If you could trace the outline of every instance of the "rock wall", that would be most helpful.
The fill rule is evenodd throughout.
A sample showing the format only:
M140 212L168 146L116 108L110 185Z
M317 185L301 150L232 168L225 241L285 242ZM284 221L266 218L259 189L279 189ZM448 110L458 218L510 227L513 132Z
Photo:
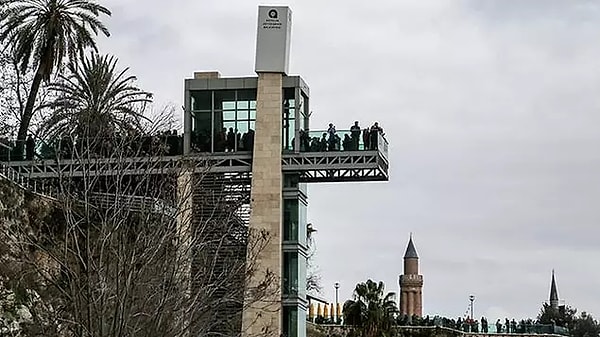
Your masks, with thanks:
M38 238L37 242L43 243L43 239L54 222L57 210L51 202L39 196L25 191L0 175L0 336L29 336L40 335L40 327L49 321L47 317L48 311L52 309L44 303L39 293L43 290L43 272L50 273L54 269L48 258L34 249L28 243L30 238ZM35 326L34 321L43 324ZM38 263L27 263L34 261Z

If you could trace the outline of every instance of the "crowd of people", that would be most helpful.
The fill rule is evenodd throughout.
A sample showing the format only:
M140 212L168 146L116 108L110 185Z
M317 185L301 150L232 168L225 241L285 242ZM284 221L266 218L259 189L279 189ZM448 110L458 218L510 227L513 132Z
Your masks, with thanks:
M523 319L518 321L514 319L510 320L508 318L496 320L495 324L490 326L487 318L482 316L479 320L468 317L454 319L436 316L432 318L430 316L409 318L408 316L400 316L397 323L401 326L439 326L467 332L496 333L516 334L523 333L555 333L555 326L552 325L542 324L535 320L531 319Z
M216 131L213 138L214 148L211 150L210 134L206 132L196 132L192 133L192 142L191 146L194 152L223 152L246 151L252 151L254 143L255 131L250 129L242 134L231 126L229 129L223 127L220 131Z
M320 138L315 136L311 137L309 131L299 130L300 152L377 150L379 143L379 135L384 135L383 130L376 121L370 128L361 128L357 120L348 131L338 132L334 124L330 123L326 132L322 133ZM171 156L183 154L183 137L177 134L177 130L167 130L154 135L122 136L104 139L98 138L92 140L94 154L101 157L111 156L114 151L114 147L118 145L125 145L125 156L134 156L166 155ZM0 137L0 161L17 160L53 159L58 156L63 159L72 159L75 153L80 153L86 144L86 139L73 137L63 137L48 143L35 140L30 134L24 143L20 144L5 137ZM192 134L192 151L197 152L220 152L253 151L255 131L251 129L242 134L232 128L222 128L219 132L215 132L212 145L209 136L204 136L196 133ZM292 141L292 149L295 148L295 137Z
M37 141L30 135L21 147L17 141L10 140L6 137L0 138L0 161L11 161L42 159L54 159L58 157L62 159L73 159L78 153L82 155L85 151L93 156L102 157L110 157L114 155L117 147L121 149L118 154L126 157L166 155L171 156L183 154L183 141L181 136L177 134L177 130L166 130L153 135L129 135L107 138L90 138L64 137L47 142Z
M378 138L380 134L384 135L383 129L379 125L377 121L369 128L362 129L356 120L354 124L350 128L349 133L344 133L342 138L333 123L329 123L327 131L321 134L321 138L317 137L311 137L308 131L299 130L300 146L300 152L313 152L338 151L377 150L379 141ZM296 140L292 140L293 145Z

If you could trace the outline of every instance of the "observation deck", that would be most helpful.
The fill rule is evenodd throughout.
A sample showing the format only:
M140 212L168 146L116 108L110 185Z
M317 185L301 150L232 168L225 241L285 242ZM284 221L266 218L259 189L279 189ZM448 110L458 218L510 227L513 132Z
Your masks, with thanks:
M230 173L249 178L252 171L252 151L211 152L193 152L184 156L179 149L158 155L140 155L139 152L130 156L101 156L72 159L68 155L61 159L49 159L58 157L54 154L45 158L38 153L30 160L11 160L11 155L5 151L5 155L0 155L0 162L9 167L19 174L30 179L40 179L57 178L62 176L77 177L89 176L134 175L149 174L156 175L177 173L182 168L192 168L195 173ZM388 143L382 134L377 134L377 144L367 148L361 139L357 144L331 144L329 149L326 144L320 143L315 146L300 146L301 151L283 150L282 163L282 171L286 173L298 173L301 182L311 183L324 182L387 181L389 165L388 156ZM346 135L350 135L350 131L338 131L339 138L344 139ZM323 131L311 131L309 135L322 135Z

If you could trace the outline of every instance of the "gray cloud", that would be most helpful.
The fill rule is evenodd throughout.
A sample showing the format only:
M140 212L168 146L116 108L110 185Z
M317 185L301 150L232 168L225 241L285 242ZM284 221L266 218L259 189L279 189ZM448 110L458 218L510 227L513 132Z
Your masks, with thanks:
M408 232L414 232L425 280L424 311L452 316L463 315L468 304L468 294L476 294L476 315L523 317L536 315L542 302L548 297L550 270L556 268L560 296L571 305L600 315L600 294L596 289L600 278L598 241L600 213L595 202L600 199L599 109L600 67L600 12L597 2L531 1L376 1L289 1L294 13L291 70L302 75L312 88L313 130L332 121L341 129L360 119L364 125L377 120L383 124L391 144L391 178L389 183L310 186L309 219L317 225L318 261L322 271L326 297L333 300L333 282L341 281L341 298L350 297L354 284L369 277L385 281L390 291L396 291ZM217 69L228 76L251 75L253 68L257 2L236 0L168 2L153 0L123 2L110 0L114 15L108 22L114 36L102 41L103 50L114 53L138 75L143 86L155 93L159 101L182 105L182 81L196 70Z

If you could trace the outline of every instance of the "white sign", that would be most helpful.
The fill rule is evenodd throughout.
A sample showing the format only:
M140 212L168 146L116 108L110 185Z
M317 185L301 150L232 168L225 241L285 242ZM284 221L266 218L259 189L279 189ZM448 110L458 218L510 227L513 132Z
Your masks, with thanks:
M273 72L287 74L289 67L289 57L291 29L291 10L286 6L259 6L258 19L255 70L257 73L264 72Z

